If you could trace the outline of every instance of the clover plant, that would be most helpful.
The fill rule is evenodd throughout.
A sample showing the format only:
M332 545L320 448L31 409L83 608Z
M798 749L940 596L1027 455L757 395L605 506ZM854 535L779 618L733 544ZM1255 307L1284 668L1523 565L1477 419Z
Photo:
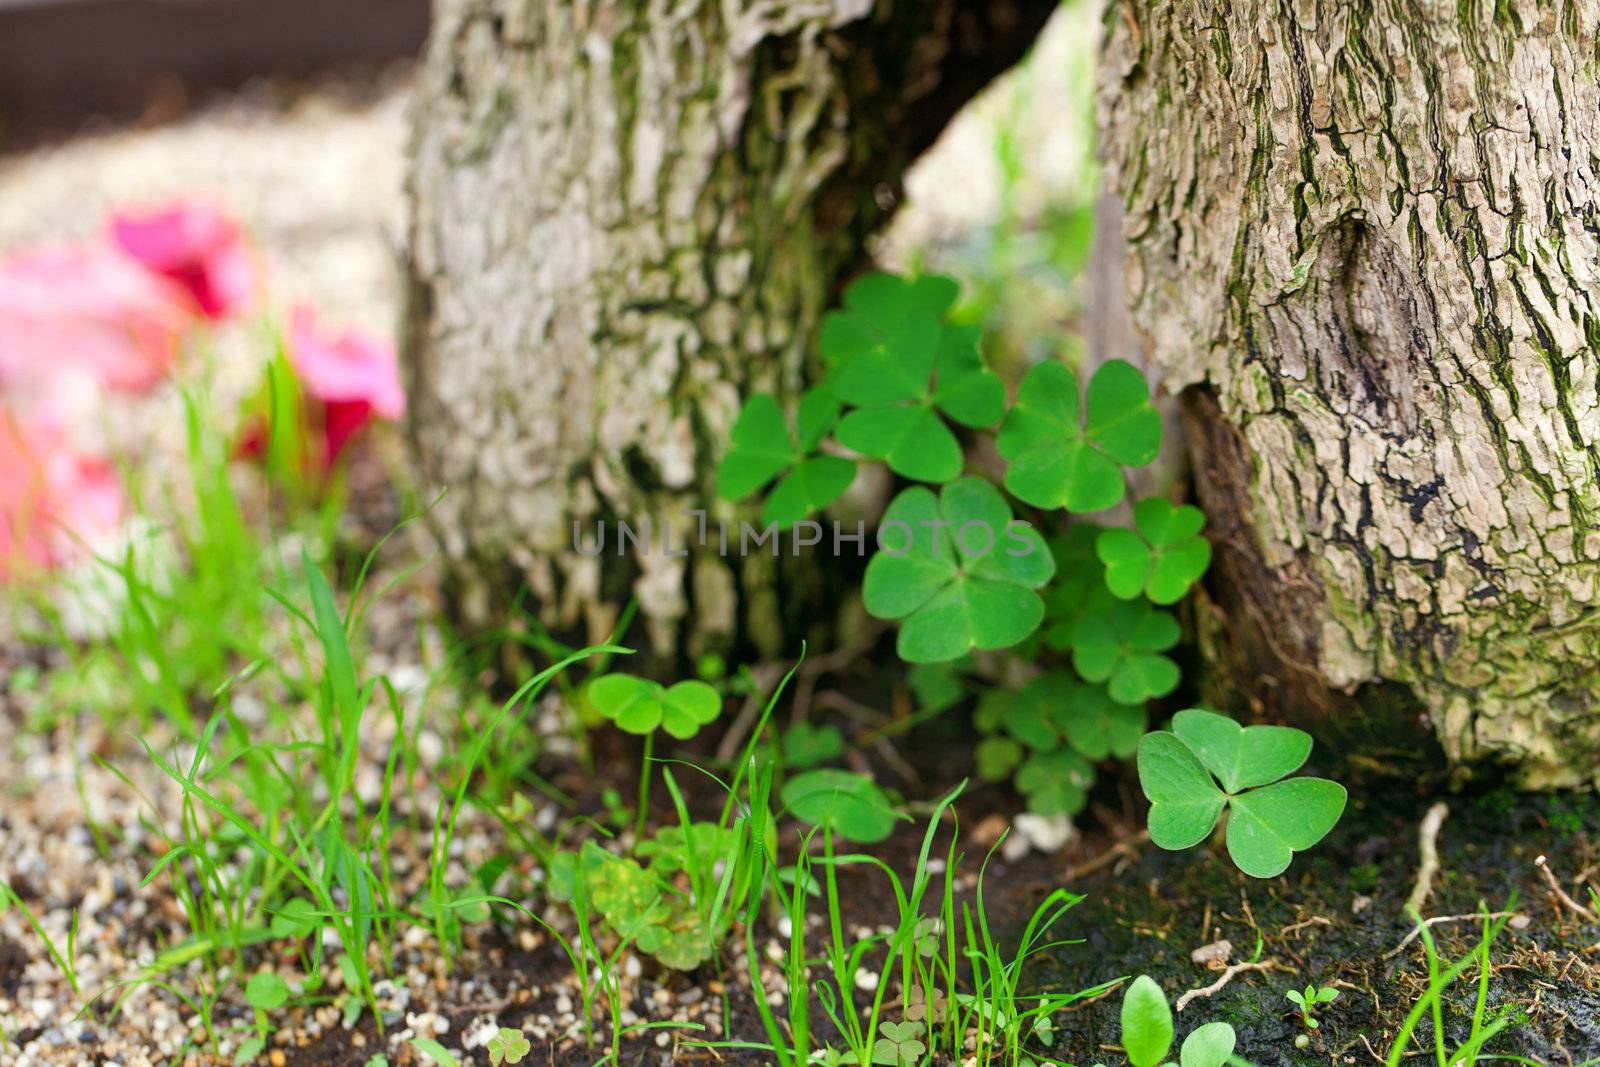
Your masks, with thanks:
M1199 534L1204 524L1204 515L1192 505L1174 506L1165 499L1154 497L1139 501L1134 510L1135 529L1116 528L1100 531L1096 543L1096 552L1106 567L1105 581L1112 594L1129 601L1143 593L1155 604L1169 605L1181 600L1208 567L1211 556L1210 544Z
M696 680L681 681L669 687L627 674L613 673L593 679L586 685L589 703L602 715L615 722L621 730L645 737L636 814L636 834L642 836L647 815L655 736L658 729L679 740L688 740L721 714L723 704L720 694L709 684Z
M1083 513L1101 511L1116 505L1126 495L1122 467L1145 466L1157 456L1161 441L1161 418L1151 404L1145 379L1131 364L1115 359L1102 365L1089 382L1086 401L1081 406L1078 383L1071 370L1059 362L1040 363L1028 373L996 439L997 450L1008 462L1004 483L1018 498L1037 507Z
M613 855L590 841L575 851L560 851L553 856L546 883L546 894L559 903L572 904L581 895L618 938L632 943L670 968L692 970L711 956L714 940L692 903L653 870L645 868L632 858Z
M1293 728L1263 725L1242 727L1232 719L1204 709L1188 709L1174 716L1172 730L1147 733L1138 746L1138 767L1141 784L1151 804L1148 825L1152 841L1162 848L1177 850L1196 845L1210 834L1225 809L1229 812L1225 838L1229 854L1241 871L1258 878L1275 877L1289 866L1294 852L1312 847L1334 827L1345 808L1346 792L1340 784L1321 778L1286 778L1303 765L1313 746L1309 735Z
M946 485L938 497L923 487L907 488L889 505L880 526L899 538L894 548L878 552L868 564L862 593L868 613L881 618L902 620L897 647L902 658L911 663L950 661L973 649L997 649L1012 646L1032 633L1043 617L1043 603L1036 591L1054 574L1054 562L1042 539L1030 528L1014 525L1011 510L997 489L980 479L965 476Z
M884 511L863 582L863 604L871 616L894 623L918 717L940 713L976 692L977 772L988 781L1010 780L1039 814L1073 814L1084 806L1098 761L1127 758L1138 747L1149 717L1145 704L1174 694L1183 679L1171 652L1182 637L1178 618L1162 609L1179 603L1204 575L1212 558L1200 509L1156 496L1133 500L1127 526L1076 518L1106 512L1128 498L1127 470L1151 464L1162 446L1162 421L1142 372L1124 360L1105 361L1083 383L1067 363L1048 358L1025 372L1009 405L1002 381L985 363L980 330L964 319L956 282L934 274L907 278L874 271L847 287L840 307L824 316L818 343L823 380L796 401L792 428L775 396L752 395L737 421L717 479L722 497L741 501L769 484L762 519L782 525L827 507L844 492L855 472L844 452L919 484L901 488ZM1288 783L1263 795L1213 787L1195 817L1234 808L1230 847L1245 869L1266 870L1301 846L1309 833L1277 835L1278 813L1304 803L1314 810L1299 826L1330 826L1326 786ZM836 779L821 808L802 799L798 813L869 836L891 828L887 805L856 800L858 787ZM837 756L836 735L804 728L785 737L781 751L790 769L814 766ZM967 462L968 444L991 432L995 466ZM1197 794L1211 780L1199 753L1191 753L1200 773L1182 786Z
M496 1035L490 1038L486 1046L492 1067L498 1067L501 1063L518 1064L531 1052L531 1044L521 1030L505 1027L501 1027Z
M792 815L808 824L828 828L833 836L865 844L875 843L889 837L900 817L881 790L866 776L838 769L824 768L808 771L790 778L782 786L779 797Z
M827 389L814 389L801 396L792 432L772 396L758 393L744 406L733 428L729 448L718 470L718 491L725 499L742 500L777 479L765 501L762 521L787 526L832 503L848 489L856 474L856 464L839 456L814 454L820 442L838 421L840 405Z

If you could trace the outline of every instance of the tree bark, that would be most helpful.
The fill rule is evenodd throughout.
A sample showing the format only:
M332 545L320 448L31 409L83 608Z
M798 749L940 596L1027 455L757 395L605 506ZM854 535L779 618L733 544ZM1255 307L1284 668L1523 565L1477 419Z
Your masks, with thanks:
M454 577L454 602L467 621L492 622L522 583L548 626L606 634L618 605L635 592L656 650L696 652L742 639L771 654L792 630L780 568L797 565L762 555L722 559L713 548L679 557L657 551L619 561L613 540L599 558L573 551L575 522L591 542L598 521L671 524L674 549L693 539L691 508L740 517L714 500L714 469L744 394L760 388L791 398L806 380L814 327L897 200L902 172L969 96L1022 55L1055 5L1051 0L725 0L441 0L421 76L412 149L407 371L412 405L408 436L425 488L447 492L430 517Z
M1169 389L1182 393L1198 488L1219 544L1212 590L1223 603L1234 688L1288 716L1329 717L1350 706L1339 695L1376 682L1409 690L1450 758L1508 762L1526 785L1574 784L1600 776L1600 493L1600 400L1600 5L1593 0L1432 1L1120 0L1109 10L1101 102L1108 179L1124 203L1131 307Z

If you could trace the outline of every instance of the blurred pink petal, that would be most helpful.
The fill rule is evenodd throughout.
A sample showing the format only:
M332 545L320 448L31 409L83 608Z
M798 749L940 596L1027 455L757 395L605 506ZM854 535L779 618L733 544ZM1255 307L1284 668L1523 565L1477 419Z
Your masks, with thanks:
M45 382L68 370L86 370L105 386L141 392L153 386L167 373L177 356L182 336L192 321L191 305L180 288L112 248L97 244L79 247L55 247L32 250L0 262L0 389Z
M310 307L299 305L293 312L287 356L309 400L321 402L326 462L331 465L352 437L375 416L393 421L404 413L405 397L399 378L397 356L392 344L381 338L350 329L334 334L322 331Z
M246 310L255 295L256 269L242 230L234 219L208 204L181 200L169 206L144 213L122 212L112 216L111 235L119 246L148 269L166 277L186 290L207 318L218 321Z
M54 569L78 557L118 528L124 507L121 486L115 467L102 459L73 450L61 428L46 417L24 419L0 407L0 582L33 570Z

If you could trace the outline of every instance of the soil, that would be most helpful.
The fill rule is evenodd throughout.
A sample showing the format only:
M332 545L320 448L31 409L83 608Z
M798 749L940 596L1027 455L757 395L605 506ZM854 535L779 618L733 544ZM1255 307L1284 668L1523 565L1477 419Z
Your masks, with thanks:
M1427 980L1420 941L1394 952L1414 926L1403 914L1418 863L1417 828L1428 801L1392 788L1354 794L1353 808L1328 840L1296 861L1288 876L1262 883L1242 876L1220 855L1166 853L1149 847L1128 869L1081 887L1090 897L1072 917L1087 941L1052 954L1034 973L1043 983L1072 987L1144 972L1158 979L1171 1000L1220 976L1190 960L1191 951L1226 937L1234 945L1234 962L1251 958L1258 938L1270 971L1242 973L1210 998L1197 998L1179 1017L1179 1034L1204 1021L1227 1020L1240 1033L1239 1053L1262 1067L1380 1061ZM1491 1008L1511 1008L1525 1016L1488 1049L1560 1065L1600 1056L1600 927L1553 900L1534 862L1542 854L1567 884L1593 873L1600 833L1600 802L1591 796L1547 797L1491 793L1453 798L1439 838L1439 867L1424 914L1432 917L1514 909L1519 916L1492 946ZM1078 1062L1090 1061L1117 1040L1116 997L1065 1013L1059 1021L1063 1041ZM1284 993L1311 984L1337 987L1340 998L1317 1011L1321 1024L1303 1051L1293 1045L1303 1026ZM1445 1020L1447 1046L1453 1051L1466 1034L1476 992L1476 969L1450 989ZM1453 961L1476 946L1481 925L1470 920L1431 927L1443 955ZM1413 1049L1432 1049L1431 1022L1423 1019Z

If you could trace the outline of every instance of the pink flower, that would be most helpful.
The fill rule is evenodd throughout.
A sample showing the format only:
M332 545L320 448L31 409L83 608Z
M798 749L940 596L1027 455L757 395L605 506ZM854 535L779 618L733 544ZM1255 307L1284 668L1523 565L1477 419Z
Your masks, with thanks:
M77 558L117 529L124 508L121 485L114 467L105 460L73 450L62 426L47 416L21 417L0 406L0 582L35 570L56 568Z
M320 403L324 444L323 463L331 467L351 438L375 417L391 420L398 419L405 411L405 397L399 378L397 355L393 345L384 339L353 330L332 334L320 329L313 310L302 304L293 311L287 356L308 398Z
M68 370L87 371L94 379L113 388L142 392L156 384L176 360L182 336L192 321L191 305L180 288L112 248L97 244L88 246L39 248L0 262L0 390L48 382Z
M231 217L205 203L181 201L146 213L119 213L114 215L109 228L114 242L148 269L183 287L204 315L213 321L228 318L246 309L255 294L256 270L241 228Z

